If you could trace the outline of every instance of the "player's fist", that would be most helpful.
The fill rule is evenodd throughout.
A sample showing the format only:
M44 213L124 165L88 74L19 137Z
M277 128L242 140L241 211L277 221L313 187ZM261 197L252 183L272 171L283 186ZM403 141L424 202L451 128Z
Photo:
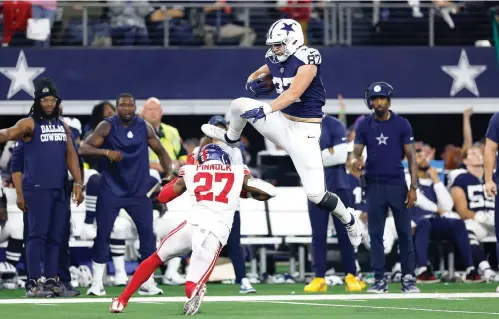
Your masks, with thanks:
M495 182L493 181L489 181L485 183L485 190L488 197L492 197L496 195L497 195L497 186Z
M109 150L106 155L108 159L112 162L118 162L122 160L123 158L123 156L121 152L112 150Z
M271 76L266 74L261 74L257 79L250 81L246 83L246 90L254 95L255 97L263 95L267 95L271 93L274 89L274 87Z

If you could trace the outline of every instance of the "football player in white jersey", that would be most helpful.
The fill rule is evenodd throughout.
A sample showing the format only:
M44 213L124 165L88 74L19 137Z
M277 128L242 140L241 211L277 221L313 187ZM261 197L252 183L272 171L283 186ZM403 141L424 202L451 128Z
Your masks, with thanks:
M204 124L201 129L207 136L224 141L230 146L236 147L247 121L267 139L286 151L292 159L309 200L320 207L331 212L340 219L347 229L350 240L354 247L358 247L362 239L362 234L359 223L352 210L346 208L338 196L326 190L321 151L319 141L323 114L322 110L326 97L321 75L321 56L318 51L304 45L304 37L300 23L291 19L281 19L272 24L268 33L266 43L270 47L265 57L265 64L252 73L247 80L246 89L256 96L268 94L275 89L279 96L269 104L251 98L239 98L231 102L230 109L231 125L227 131L211 124ZM273 86L267 79L270 74L272 78Z
M114 313L122 312L134 292L150 277L157 267L174 257L192 252L190 265L185 284L185 294L188 299L183 310L185 315L193 315L197 313L207 288L205 284L209 278L214 267L222 247L226 245L232 226L235 211L238 207L240 195L249 194L254 198L266 200L275 195L275 187L261 180L254 179L246 166L242 165L231 165L231 158L221 147L215 144L207 144L199 153L196 164L183 166L180 170L178 178L164 187L158 197L161 202L168 202L179 196L186 191L193 197L195 202L191 213L186 216L186 220L180 224L163 239L156 252L140 264L128 285L120 296L112 301L110 311Z

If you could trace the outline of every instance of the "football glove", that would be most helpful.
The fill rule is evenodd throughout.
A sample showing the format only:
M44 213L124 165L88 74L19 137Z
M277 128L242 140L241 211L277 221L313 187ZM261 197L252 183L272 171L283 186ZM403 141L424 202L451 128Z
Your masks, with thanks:
M267 114L272 113L272 109L270 105L266 103L263 104L265 105L263 105L258 108L251 109L240 115L243 118L249 121L250 119L254 119L253 122L254 123L260 119L264 118Z
M273 91L273 87L268 87L266 82L259 78L255 79L246 83L246 90L254 95L255 97L263 95L267 95L271 93Z

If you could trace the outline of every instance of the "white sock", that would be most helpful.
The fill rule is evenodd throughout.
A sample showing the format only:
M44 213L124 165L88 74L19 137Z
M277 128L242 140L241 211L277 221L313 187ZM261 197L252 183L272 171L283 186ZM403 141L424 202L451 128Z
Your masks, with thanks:
M416 268L415 273L416 276L418 276L425 272L426 270L427 272L427 266L424 266Z
M117 274L124 275L122 274L126 275L125 261L125 257L122 255L120 256L113 256L112 258L115 269L115 276L119 275Z
M352 214L349 212L339 197L334 194L333 195L337 197L338 200L337 205L333 212L332 212L335 216L339 218L343 224L347 224L351 222L353 218Z
M102 286L103 284L104 273L106 268L106 264L104 263L97 263L93 261L92 262L92 273L93 271L92 277L93 275L92 281L92 285L98 285Z
M173 258L167 262L167 269L165 274L170 277L172 277L172 275L177 273L181 263L181 259L180 257L177 257Z
M483 260L485 261L480 262L478 266L478 270L480 274L483 274L487 269L491 269L491 267L488 261L487 260Z

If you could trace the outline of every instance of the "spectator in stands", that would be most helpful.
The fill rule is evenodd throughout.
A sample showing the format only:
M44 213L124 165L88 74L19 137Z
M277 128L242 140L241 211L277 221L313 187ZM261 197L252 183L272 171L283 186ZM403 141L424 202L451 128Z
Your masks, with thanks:
M417 149L418 180L419 188L417 191L418 199L415 207L411 209L411 218L415 227L414 238L414 243L416 255L416 268L415 272L418 282L427 283L434 283L440 281L433 273L428 266L428 247L429 239L440 241L447 240L454 242L466 268L466 280L471 281L476 281L481 279L473 265L472 252L465 224L463 220L451 218L445 218L445 216L452 215L451 211L454 204L451 196L441 181L436 170L432 168L422 146ZM406 181L410 177L406 175Z
M50 23L50 29L53 25L56 17L57 4L57 0L31 0L32 6L32 15L33 19L48 19ZM44 41L35 41L35 45L39 47L50 47L50 42L51 36L49 33L49 37Z
M85 139L96 127L100 122L106 118L115 115L115 109L114 105L107 101L103 101L96 105L94 107L92 111L90 122L89 122L84 126L82 134L83 135L82 139Z
M182 144L182 140L178 131L175 127L165 124L161 122L162 116L162 110L160 102L157 98L151 96L145 103L140 115L143 118L153 126L160 140L162 145L166 150L172 160L172 165L174 165L174 170L178 170L181 165L185 164L187 156L187 153ZM150 168L154 169L163 174L164 172L160 164L159 159L155 153L150 150Z
M63 33L63 38L62 43L70 45L81 45L84 43L83 38L83 29L87 27L88 45L97 46L110 47L112 44L109 25L106 21L102 21L104 13L104 8L96 6L84 6L89 2L81 1L75 1L66 6L63 7L62 25ZM83 25L82 20L85 8L87 16L87 25Z
M190 22L183 19L185 16L184 8L181 6L174 6L171 8L166 9L162 8L155 8L155 12L159 12L155 15L150 15L146 20L147 28L151 45L162 46L164 45L164 40L165 22L168 17L169 38L169 42L174 45L189 40L192 36L192 32Z
M165 21L167 13L165 9L154 10L153 6L147 0L125 1L117 0L107 1L110 4L108 13L110 21L113 43L113 45L121 46L142 45L149 45L150 43L146 23L147 18L154 22Z
M465 221L471 246L474 263L478 265L479 274L487 281L492 280L495 276L495 272L491 268L484 251L480 244L488 236L495 236L494 223L494 210L495 206L494 199L486 196L484 188L484 180L483 155L479 147L472 147L466 151L463 162L467 169L459 169L449 173L448 179L454 206L460 218Z
M299 22L302 28L304 36L304 44L306 45L308 44L307 37L307 33L308 25L311 17L312 9L312 5L311 7L312 0L277 0L277 4L281 12L285 14L285 18L293 19Z
M212 46L216 43L216 38L223 40L233 38L239 38L240 40L239 45L245 47L252 46L256 38L256 34L251 28L247 28L234 23L232 16L232 9L227 5L225 0L217 0L214 4L205 5L203 9L205 16L205 45Z
M23 1L3 1L0 5L3 16L3 22L4 28L3 33L2 46L28 45L32 42L26 39L26 35L27 23L28 19L32 17L31 8L31 3Z

